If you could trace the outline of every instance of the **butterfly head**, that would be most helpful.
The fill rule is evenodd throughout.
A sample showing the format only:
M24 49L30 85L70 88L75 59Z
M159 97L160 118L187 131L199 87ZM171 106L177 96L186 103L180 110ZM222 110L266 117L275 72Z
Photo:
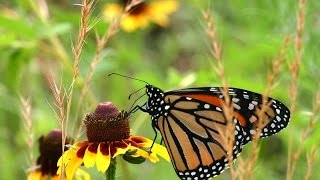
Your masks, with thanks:
M151 85L147 84L146 87L146 93L148 97L148 100L146 104L146 109L149 114L153 117L157 118L158 117L163 114L164 100L164 92L160 89Z

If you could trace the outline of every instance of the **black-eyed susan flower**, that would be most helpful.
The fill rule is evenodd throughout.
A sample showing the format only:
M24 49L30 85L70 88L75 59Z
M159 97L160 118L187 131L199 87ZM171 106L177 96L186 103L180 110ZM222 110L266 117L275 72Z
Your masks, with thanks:
M119 17L123 12L124 16L120 20L120 26L124 31L131 32L137 29L141 29L146 28L150 21L151 21L163 27L167 26L169 22L169 15L176 11L178 7L178 4L176 0L156 0L152 1L134 0L119 0L119 3L111 3L106 5L104 9L104 13L105 17L109 20L114 20L112 19Z
M130 132L128 118L128 114L118 110L112 103L108 102L106 103L102 103L98 105L94 113L87 115L85 122L88 140L81 142L77 142L67 151L63 155L59 160L58 165L60 169L63 164L65 167L66 178L72 178L78 167L82 164L88 168L96 166L98 171L104 173L109 168L110 164L115 157L122 155L132 157L123 159L136 159L138 160L142 158L148 159L152 162L160 161L157 156L158 155L169 161L170 159L166 150L162 145L154 144L150 152L150 148L153 143L154 142L143 137L130 135Z
M28 180L44 180L48 179L55 180L59 180L60 176L56 173L58 168L57 165L58 160L62 153L62 132L59 130L54 130L49 133L49 134L45 136L41 136L39 139L39 147L40 155L37 160L36 165L36 167L29 171L28 176ZM89 175L83 171L79 169L77 172L77 179L83 179L87 180L91 178L90 177ZM67 137L66 142L67 144L71 142L72 141L68 138ZM67 150L67 147L64 149Z

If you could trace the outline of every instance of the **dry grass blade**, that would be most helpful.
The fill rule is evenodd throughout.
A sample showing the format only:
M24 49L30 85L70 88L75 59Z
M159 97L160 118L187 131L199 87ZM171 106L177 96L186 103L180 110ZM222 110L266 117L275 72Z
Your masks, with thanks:
M289 64L289 68L292 79L289 93L291 102L291 106L290 108L291 112L294 112L296 103L297 93L297 82L300 70L302 55L302 50L301 52L303 42L304 22L304 16L305 0L299 0L299 6L297 20L297 26L295 40L295 60L291 63L293 64Z
M64 103L65 99L65 93L62 89L62 86L60 86L58 87L54 79L48 79L51 91L52 94L55 100L54 106L58 109L58 111L54 110L54 111L56 114L57 119L60 125L63 126L65 119Z
M291 106L290 104L290 110L293 115L294 112L296 107L296 103L298 92L298 80L300 69L302 57L302 51L301 51L303 43L304 24L305 4L305 0L298 0L298 8L297 23L296 27L295 46L295 60L290 64L289 65L289 69L291 77L292 78L290 87L289 92ZM289 139L288 157L287 168L287 180L293 179L292 178L294 171L294 166L292 161L294 161L292 153L293 146L292 143L292 139Z
M235 125L233 119L234 119L233 112L233 107L229 96L227 80L226 81L225 74L224 65L222 59L221 47L216 34L215 26L212 19L211 15L207 12L203 12L203 16L207 24L206 31L210 41L211 48L210 50L211 54L216 61L217 65L218 66L214 68L221 81L222 85L222 87L220 90L224 98L223 105L223 111L226 118L227 124L227 132L222 132L222 131L218 129L222 137L223 143L227 150L227 155L230 169L231 177L232 179L236 179L236 173L233 167L233 148L235 139L234 135L235 129Z
M316 146L313 146L310 153L308 154L307 155L307 172L305 178L305 180L309 180L311 179L313 166L316 158L316 156L315 158L317 150Z
M223 68L222 60L221 47L217 38L216 33L215 27L213 22L212 19L211 14L210 16L209 12L203 12L203 16L207 24L207 28L206 31L209 38L210 39L211 51L210 51L212 55L217 62L220 62L220 64L218 64L218 68L221 70L225 68ZM219 74L222 75L224 74Z
M35 165L35 161L33 152L34 146L34 135L32 129L31 111L31 107L30 98L26 99L22 97L20 98L21 104L21 114L24 121L24 127L26 131L27 135L25 140L28 147L29 155L29 167L34 167Z
M305 129L301 135L300 139L301 143L299 145L297 149L293 154L291 158L292 158L291 164L288 165L291 165L289 175L289 179L292 179L293 176L295 171L297 161L299 158L301 154L304 147L306 141L309 136L310 138L310 135L315 125L317 119L316 118L317 115L320 111L320 90L319 90L316 96L316 99L313 106L313 110L310 117L308 127Z
M83 0L81 6L82 7L81 12L80 26L77 38L76 43L73 47L74 64L73 67L73 78L69 88L69 90L67 98L67 103L66 122L66 126L68 125L70 117L71 103L72 105L73 96L74 84L79 74L80 57L85 40L87 37L92 28L93 27L88 25L90 16L94 2L94 0ZM66 138L65 136L64 139Z
M272 64L272 70L268 75L267 82L267 86L263 94L262 103L263 101L262 107L257 109L257 113L259 121L257 127L256 132L253 137L252 147L249 159L244 162L242 162L246 164L241 164L241 166L245 166L245 173L240 176L245 176L249 179L254 178L253 174L254 170L254 166L260 151L258 144L258 140L260 137L261 132L263 128L267 125L268 121L264 121L263 118L264 114L267 110L271 104L271 102L268 103L267 99L274 88L276 83L275 82L280 72L280 68L283 63L284 65L285 53L285 49L287 49L290 41L290 36L285 36L283 46L280 50L276 58L273 59Z
M55 105L58 110L59 111L57 111L53 109L55 113L59 123L60 123L62 135L62 154L64 153L65 141L67 136L66 121L65 123L66 118L65 113L65 97L66 95L65 90L63 90L61 85L60 84L59 88L53 78L48 80L50 83L50 88L55 99ZM64 174L64 167L62 167L61 170L61 174Z
M88 24L91 12L92 6L94 1L87 0L83 0L82 4L81 17L79 30L77 39L75 44L72 49L73 51L74 60L74 64L73 71L74 69L73 77L73 81L71 85L73 85L74 82L78 76L79 72L80 57L85 40L87 37L92 27L88 26Z
M75 122L72 129L73 133L77 125L78 115L79 117L80 108L85 97L89 89L89 84L95 71L96 67L99 62L101 58L102 51L106 46L110 38L115 35L118 31L119 27L119 23L123 16L124 16L129 12L125 11L124 12L112 21L109 27L101 37L97 34L96 33L96 38L97 46L95 54L92 61L90 65L90 68L86 76L84 85L81 92L78 103L77 102L76 115ZM125 10L129 10L128 6L132 6L139 1L130 1L132 2L126 6ZM75 137L78 137L81 132L82 128L78 128L78 131ZM78 127L82 126L78 123Z

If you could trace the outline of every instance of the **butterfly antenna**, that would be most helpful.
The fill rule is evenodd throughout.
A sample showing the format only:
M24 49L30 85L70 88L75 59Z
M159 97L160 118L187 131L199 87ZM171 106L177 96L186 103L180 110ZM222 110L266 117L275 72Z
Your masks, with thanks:
M147 83L145 84L149 84L149 83L143 80L139 79L124 75L116 73L111 73L107 76L116 75L130 79L136 80L142 82Z

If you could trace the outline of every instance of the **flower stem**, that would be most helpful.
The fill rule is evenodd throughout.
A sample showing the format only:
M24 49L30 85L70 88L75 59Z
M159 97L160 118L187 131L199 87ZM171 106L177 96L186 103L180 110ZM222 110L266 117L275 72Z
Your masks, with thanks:
M115 180L116 166L116 158L111 158L110 166L109 167L106 172L106 180Z

